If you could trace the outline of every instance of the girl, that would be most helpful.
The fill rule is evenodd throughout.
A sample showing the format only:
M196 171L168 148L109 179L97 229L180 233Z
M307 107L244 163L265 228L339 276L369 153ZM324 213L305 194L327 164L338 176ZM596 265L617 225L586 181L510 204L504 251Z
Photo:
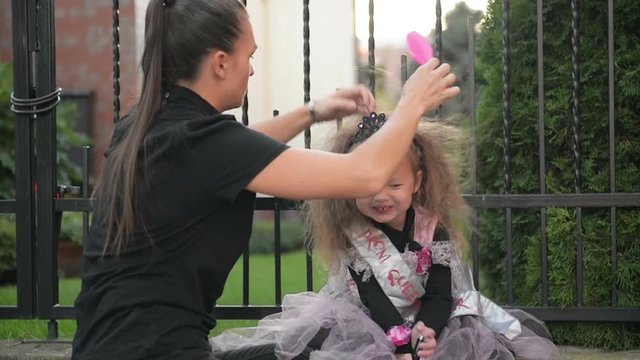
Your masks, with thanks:
M314 122L374 110L373 95L363 87L353 87L338 91L326 98L311 102L275 119L257 124L250 129L222 112L241 106L252 71L251 59L257 48L247 11L238 0L152 0L148 3L142 64L143 78L140 99L135 109L117 124L99 182L94 192L94 212L88 239L85 243L82 287L76 302L77 329L73 344L73 359L212 359L207 333L217 324L213 311L233 265L247 245L250 235L256 192L292 199L302 199L370 195L382 188L408 149L420 116L459 92L448 65L433 61L417 70L405 85L404 94L396 107L397 118L357 150L348 155L290 148L283 144ZM384 146L394 138L394 146Z
M559 355L544 324L521 310L505 311L475 290L467 267L463 262L464 230L467 208L459 192L457 183L440 148L428 135L425 127L421 127L414 137L410 149L384 188L371 196L345 200L336 199L311 201L306 204L305 215L317 254L332 265L327 285L318 294L306 293L286 296L283 302L283 312L264 318L254 330L252 339L237 336L235 344L245 343L254 344L273 342L278 359L291 359L301 353L310 352L319 358L356 359L470 359L558 359ZM350 154L382 127L387 117L373 113L355 128L342 131L335 138L330 151ZM211 340L217 348L231 349L238 332L229 332Z
M518 310L507 312L496 305L475 290L467 267L462 261L462 251L465 247L464 231L467 209L443 152L422 126L414 136L409 152L383 190L371 196L352 200L319 200L308 203L307 219L316 250L333 265L329 280L324 292L349 298L377 323L393 345L398 359L411 359L410 352L414 349L419 357L434 359L512 359L516 356L526 359L552 359L560 357L544 325L530 315ZM336 136L331 152L350 153L383 126L386 117L375 113L354 128ZM416 346L416 338L421 336L424 340Z

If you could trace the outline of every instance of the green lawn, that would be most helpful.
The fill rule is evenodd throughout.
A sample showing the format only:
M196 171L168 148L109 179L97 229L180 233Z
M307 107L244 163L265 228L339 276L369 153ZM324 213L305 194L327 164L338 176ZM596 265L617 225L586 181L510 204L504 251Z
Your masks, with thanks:
M273 255L251 255L250 260L250 282L249 303L253 305L270 305L275 303L275 268ZM282 294L302 292L306 290L306 270L305 253L301 251L282 255ZM25 339L42 339L47 337L47 320L0 320L0 339L20 338ZM238 305L242 303L242 259L236 265L230 275L224 292L219 301L219 305ZM59 289L61 305L72 305L80 289L80 279L61 279ZM210 334L215 335L228 328L254 325L257 321L239 320L220 320L217 327ZM13 285L6 287L0 287L0 305L16 305L16 289ZM59 325L59 333L61 338L72 338L75 331L75 320L60 320ZM314 279L314 290L320 289L326 281L326 273L320 270L320 266L315 266Z

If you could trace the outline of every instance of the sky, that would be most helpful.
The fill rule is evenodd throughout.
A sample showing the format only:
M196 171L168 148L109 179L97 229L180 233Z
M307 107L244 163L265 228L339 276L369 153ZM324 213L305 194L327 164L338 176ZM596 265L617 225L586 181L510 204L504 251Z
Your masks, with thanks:
M404 42L407 34L412 31L416 31L426 36L435 27L436 19L435 8L436 0L376 0L374 4L374 17L375 25L374 29L376 44L383 45L391 43L400 43ZM368 12L369 0L355 0L356 26L356 37L362 41L367 41L369 34L369 23ZM463 0L441 0L443 28L445 28L445 15L454 8L457 3ZM487 0L465 0L467 6L472 9L485 11Z

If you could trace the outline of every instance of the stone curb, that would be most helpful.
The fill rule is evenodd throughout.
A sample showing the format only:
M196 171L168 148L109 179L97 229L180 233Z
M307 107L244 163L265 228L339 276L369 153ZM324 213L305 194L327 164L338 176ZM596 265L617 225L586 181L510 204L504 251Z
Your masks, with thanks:
M67 340L54 341L34 340L2 340L0 343L0 360L67 360L71 358L71 341Z

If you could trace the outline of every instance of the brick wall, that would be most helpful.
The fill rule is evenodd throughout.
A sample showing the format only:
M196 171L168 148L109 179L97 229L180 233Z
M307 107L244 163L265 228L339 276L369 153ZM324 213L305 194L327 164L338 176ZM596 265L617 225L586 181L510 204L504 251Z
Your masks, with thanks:
M65 91L91 91L94 96L92 115L92 137L94 145L94 169L101 169L102 154L108 145L113 127L113 61L112 38L112 2L92 0L55 0L56 64L57 85ZM130 107L135 99L138 86L137 71L135 23L135 0L120 0L120 36L121 114ZM11 0L0 0L0 55L0 61L12 61L11 8Z
M11 19L11 0L0 0L0 62L10 62L12 54L11 50L12 44L12 35L11 28L12 24Z

